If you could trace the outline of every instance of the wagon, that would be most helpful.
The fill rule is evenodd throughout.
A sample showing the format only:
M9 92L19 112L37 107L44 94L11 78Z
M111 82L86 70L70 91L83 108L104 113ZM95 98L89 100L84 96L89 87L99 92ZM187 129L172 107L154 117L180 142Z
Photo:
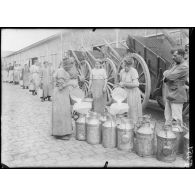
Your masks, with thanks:
M115 85L119 80L119 73L123 66L122 62L125 55L130 54L135 62L135 68L137 69L139 76L140 89L142 101L142 105L143 109L147 106L149 99L157 100L157 101L161 108L164 108L165 93L164 86L162 80L163 76L163 72L171 67L172 61L170 51L172 47L170 40L160 37L153 36L147 37L133 37L129 35L126 40L119 42L120 46L119 48L113 47L117 42L109 43L104 39L105 44L98 45L94 46L90 51L83 48L83 51L76 51L70 50L70 55L74 57L77 63L76 64L79 74L79 83L80 87L84 90L86 95L88 95L88 87L90 74L96 60L100 59L104 62L104 66L107 72L108 77L107 92L107 104L109 105L112 101L110 94ZM189 110L189 102L185 103L183 113L187 114Z

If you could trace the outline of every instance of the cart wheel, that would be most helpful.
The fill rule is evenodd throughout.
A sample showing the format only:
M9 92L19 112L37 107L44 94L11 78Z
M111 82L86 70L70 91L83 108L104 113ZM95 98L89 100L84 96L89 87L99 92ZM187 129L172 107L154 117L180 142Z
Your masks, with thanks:
M165 109L166 95L166 88L164 83L163 82L162 89L162 97L157 97L157 101L160 107L164 110ZM184 118L186 116L189 114L189 99L188 102L184 103L183 108L183 113L182 113ZM189 98L189 94L187 95ZM187 92L189 93L189 91Z
M107 91L106 89L107 97L107 105L110 105L112 101L111 92L112 92L113 86L116 80L117 72L116 67L112 60L108 58L107 57L104 61L104 67L106 71L107 75Z
M78 83L80 88L84 91L86 97L88 95L89 81L91 73L91 67L88 61L84 60L82 60L80 64L77 67L78 72L79 76Z
M131 53L130 55L134 60L134 66L138 72L139 78L139 88L141 93L142 107L144 109L146 107L149 100L151 89L151 81L150 74L148 68L148 67L145 61L140 55L135 53Z

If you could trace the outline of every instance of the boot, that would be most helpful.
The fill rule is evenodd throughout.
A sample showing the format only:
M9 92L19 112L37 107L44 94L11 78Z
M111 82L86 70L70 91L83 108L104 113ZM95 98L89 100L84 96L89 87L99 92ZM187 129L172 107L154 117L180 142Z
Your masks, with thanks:
M43 97L41 97L41 102L44 102L45 100L45 98Z
M51 97L49 95L48 97L48 101L51 101Z

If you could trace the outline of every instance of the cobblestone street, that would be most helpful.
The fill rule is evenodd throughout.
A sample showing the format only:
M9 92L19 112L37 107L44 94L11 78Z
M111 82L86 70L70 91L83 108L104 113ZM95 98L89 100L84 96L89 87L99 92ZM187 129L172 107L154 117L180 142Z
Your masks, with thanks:
M83 141L78 141L73 138L69 141L63 140L56 140L51 134L51 116L52 102L47 101L42 103L38 97L39 96L32 96L28 90L21 89L20 85L13 85L6 83L2 83L2 104L1 133L2 139L1 148L1 158L3 163L10 167L103 167L106 161L108 161L108 167L183 167L187 166L186 163L181 156L178 156L176 161L172 163L164 163L159 161L154 157L141 158L134 153L120 151L116 149L106 149L101 145L90 145ZM162 112L157 116L154 111L153 117L158 121L157 128L162 125L163 119L162 121L163 114Z

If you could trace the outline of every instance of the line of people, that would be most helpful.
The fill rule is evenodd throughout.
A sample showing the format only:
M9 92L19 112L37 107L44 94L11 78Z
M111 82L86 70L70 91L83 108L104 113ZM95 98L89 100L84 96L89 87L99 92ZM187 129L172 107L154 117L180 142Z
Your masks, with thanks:
M53 71L50 63L46 61L44 61L42 65L37 60L34 64L29 67L29 65L28 64L24 64L24 66L14 63L12 66L11 64L3 70L3 81L17 85L19 84L21 85L23 89L29 89L30 92L32 92L32 95L37 95L41 98L41 102L46 100L51 101L52 91L52 87L53 77L54 71Z
M42 101L49 100L50 102L52 95L52 135L57 138L66 139L70 139L72 132L73 132L70 97L70 90L75 87L78 87L79 75L76 67L74 58L66 56L60 64L58 68L55 72L51 69L51 64L46 61L43 63L43 67L37 60L30 68L26 63L23 69L19 66L10 66L8 73L8 82L18 84L19 82L19 77L23 82L23 89L29 89L32 93L32 95L37 95L39 90L42 89L43 93L40 97ZM189 67L185 59L185 51L182 49L173 50L173 60L175 63L173 67L165 71L163 75L164 76L163 80L165 84L166 88L165 121L165 125L171 123L173 120L183 122L182 117L182 111L183 105L187 100L186 84L189 74ZM137 122L138 118L142 116L142 109L140 92L139 87L139 76L137 71L134 67L134 61L130 56L126 56L123 60L124 66L120 73L119 85L125 89L128 95L127 100L129 107L128 117L134 120L135 124ZM97 61L95 66L92 70L89 83L89 90L92 94L93 100L93 111L103 114L106 106L106 97L107 75L101 61Z

